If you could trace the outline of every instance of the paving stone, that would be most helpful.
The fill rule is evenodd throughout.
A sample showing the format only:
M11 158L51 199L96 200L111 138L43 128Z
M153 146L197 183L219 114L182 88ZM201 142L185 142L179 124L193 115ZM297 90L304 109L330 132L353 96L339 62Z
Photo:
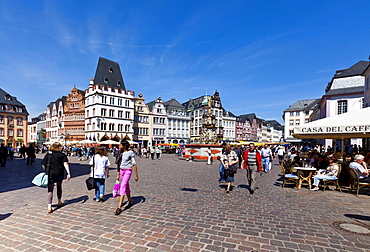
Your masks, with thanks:
M17 158L10 160L2 171L2 176L6 181L13 179L13 174L24 174L20 180L22 188L5 182L0 197L3 214L12 213L10 216L0 221L0 251L22 248L30 250L49 251L188 251L367 251L370 245L370 238L341 233L334 229L331 223L335 221L354 221L345 215L370 216L370 204L365 189L359 197L333 190L313 193L304 186L300 191L287 186L284 190L275 182L280 183L280 170L275 161L272 171L258 178L256 192L251 196L246 188L245 170L241 170L236 176L233 190L230 195L226 195L218 182L218 164L207 166L201 162L190 163L179 159L173 155L163 154L162 160L153 160L142 158L137 160L141 179L137 182L130 180L134 206L117 217L113 213L119 201L109 195L114 183L113 176L106 180L107 201L99 204L93 201L94 193L87 191L84 184L89 168L87 161L78 162L76 157L69 157L72 174L77 174L72 179L63 183L63 195L66 205L50 214L46 214L46 189L31 185L32 177L40 171L40 167L28 167L25 174L24 161ZM180 190L183 188L194 188L194 192ZM37 163L43 155L38 154Z

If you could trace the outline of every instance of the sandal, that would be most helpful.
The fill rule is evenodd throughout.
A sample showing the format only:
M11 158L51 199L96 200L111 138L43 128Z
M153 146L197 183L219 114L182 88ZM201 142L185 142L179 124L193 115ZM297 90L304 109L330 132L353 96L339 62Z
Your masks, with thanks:
M53 210L51 209L49 210L47 210L48 215L49 214L53 212Z
M121 214L122 210L121 208L117 208L115 212L115 215L117 215Z
M62 204L58 204L57 207L60 208L64 206L64 203L60 203Z

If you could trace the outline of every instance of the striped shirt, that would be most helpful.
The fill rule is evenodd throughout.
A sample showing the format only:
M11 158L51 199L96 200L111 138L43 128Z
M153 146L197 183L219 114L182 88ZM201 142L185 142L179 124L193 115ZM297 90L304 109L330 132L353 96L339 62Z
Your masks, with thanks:
M256 151L253 152L249 151L248 154L248 166L256 166L257 164L256 155Z

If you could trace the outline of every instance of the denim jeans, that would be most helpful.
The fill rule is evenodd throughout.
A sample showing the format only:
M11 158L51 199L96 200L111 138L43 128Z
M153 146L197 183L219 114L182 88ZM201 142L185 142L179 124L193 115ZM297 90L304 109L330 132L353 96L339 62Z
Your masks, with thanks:
M225 179L225 170L223 165L221 164L223 163L220 163L219 168L220 177L219 182L224 181L225 181L226 177Z
M313 177L314 179L313 185L316 187L319 185L320 181L321 180L325 179L329 179L336 178L336 177L328 175L318 175Z
M267 172L269 171L269 164L270 160L269 162L269 157L264 157L266 158L262 158L262 164L264 168L264 171Z
M95 192L96 198L98 201L100 197L103 197L105 189L105 179L103 178L97 178L93 179L95 180Z

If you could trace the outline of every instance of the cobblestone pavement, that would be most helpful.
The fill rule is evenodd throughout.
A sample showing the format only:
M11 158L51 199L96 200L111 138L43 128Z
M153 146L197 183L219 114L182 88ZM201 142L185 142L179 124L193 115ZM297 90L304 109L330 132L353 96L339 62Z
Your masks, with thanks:
M111 168L111 176L107 181L107 202L100 203L94 202L94 192L86 190L84 181L88 176L89 167L86 160L79 162L76 157L70 157L72 180L63 182L63 198L65 206L47 215L46 189L31 185L32 177L41 171L40 164L43 154L38 154L36 163L26 167L24 159L9 160L7 166L1 168L0 199L0 251L370 251L370 236L355 235L335 228L333 224L340 221L370 225L370 193L364 188L358 198L344 190L342 194L335 190L312 192L305 186L300 190L293 189L292 185L287 185L285 189L281 188L281 171L275 162L272 171L259 177L256 191L252 196L247 189L245 171L241 169L236 176L233 190L229 195L218 181L218 163L209 166L202 162L187 162L172 155L164 154L160 160L138 159L139 181L130 180L134 206L118 216L113 215L119 201L111 195L115 177L115 169ZM56 194L53 201L56 205Z

